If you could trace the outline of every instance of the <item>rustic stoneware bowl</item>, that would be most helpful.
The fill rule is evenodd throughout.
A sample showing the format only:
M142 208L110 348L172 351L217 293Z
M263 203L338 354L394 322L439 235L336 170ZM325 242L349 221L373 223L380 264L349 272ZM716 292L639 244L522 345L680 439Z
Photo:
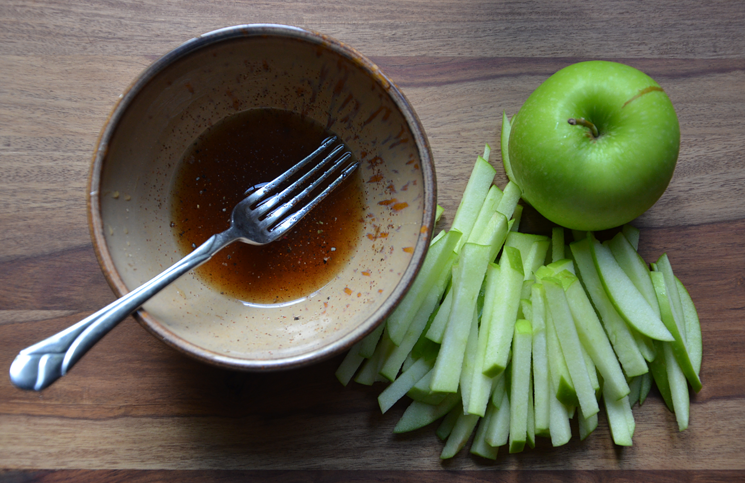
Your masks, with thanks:
M94 157L89 184L89 220L95 250L108 281L118 295L126 294L178 260L182 256L169 223L171 196L176 169L185 150L206 128L239 111L270 107L296 111L317 121L339 135L361 162L365 216L356 250L338 276L314 294L285 305L249 306L210 287L193 273L185 275L146 304L134 317L153 335L186 354L215 365L242 370L267 370L301 366L344 351L379 325L402 298L420 268L430 240L434 221L436 183L431 152L422 126L405 97L375 65L347 45L313 32L279 25L246 25L217 30L185 43L149 67L121 97L101 135Z

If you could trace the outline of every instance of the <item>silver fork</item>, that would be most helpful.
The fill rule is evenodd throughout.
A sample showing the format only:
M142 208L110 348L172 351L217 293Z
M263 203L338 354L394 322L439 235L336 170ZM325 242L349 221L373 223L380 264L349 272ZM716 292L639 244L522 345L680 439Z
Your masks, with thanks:
M245 193L246 197L232 210L230 227L224 232L214 235L188 255L166 270L141 286L74 325L21 351L10 366L10 379L17 388L39 391L47 387L63 375L97 342L116 325L138 309L148 300L182 275L207 261L222 248L238 240L255 245L264 245L276 240L285 234L356 169L359 163L349 163L352 154L341 144L336 145L322 160L293 182L292 178L336 143L336 137L328 137L314 152L272 181L254 186ZM335 178L317 194L314 193L336 174Z

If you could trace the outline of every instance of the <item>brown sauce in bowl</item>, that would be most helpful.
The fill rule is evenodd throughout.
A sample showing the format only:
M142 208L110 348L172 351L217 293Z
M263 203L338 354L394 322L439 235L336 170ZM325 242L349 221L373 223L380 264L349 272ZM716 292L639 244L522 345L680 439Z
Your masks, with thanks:
M270 181L315 150L330 133L316 122L289 111L274 109L254 109L231 116L206 130L188 148L179 165L172 193L171 226L183 256L215 234L229 228L232 208L243 199L245 191L253 185ZM331 281L353 255L362 233L364 200L361 176L358 170L305 217L283 238L267 245L257 246L236 242L220 251L209 261L195 270L198 276L221 292L248 303L261 304L287 303L310 295Z

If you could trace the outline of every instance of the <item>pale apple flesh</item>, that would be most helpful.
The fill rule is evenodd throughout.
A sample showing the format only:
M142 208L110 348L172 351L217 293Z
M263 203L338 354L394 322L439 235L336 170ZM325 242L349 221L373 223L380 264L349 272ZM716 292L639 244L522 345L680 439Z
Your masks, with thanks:
M352 348L335 375L345 385L352 379L362 384L391 381L377 400L383 414L407 396L413 400L394 429L396 433L412 431L444 417L435 434L445 442L440 458L453 458L473 436L471 453L495 460L499 447L509 444L510 453L536 446L536 437L550 437L552 446L566 444L572 437L571 419L576 419L581 440L598 427L598 413L603 406L615 445L631 445L636 425L632 408L645 400L654 379L667 406L674 412L680 431L688 427L690 416L689 381L694 392L701 387L702 334L698 314L687 290L675 276L665 254L652 267L652 273L637 252L639 232L628 225L610 242L600 243L592 232L573 231L575 241L567 246L565 227L552 228L551 237L515 232L519 226L519 187L511 181L502 194L497 188L480 189L482 201L473 203L469 212L474 222L469 234L454 230L442 233L432 245L416 283L423 294L418 310L392 324L393 312L383 330L373 332ZM638 331L660 340L645 338L651 349L637 342ZM644 295L651 285L656 294L650 302ZM461 244L463 235L470 241Z

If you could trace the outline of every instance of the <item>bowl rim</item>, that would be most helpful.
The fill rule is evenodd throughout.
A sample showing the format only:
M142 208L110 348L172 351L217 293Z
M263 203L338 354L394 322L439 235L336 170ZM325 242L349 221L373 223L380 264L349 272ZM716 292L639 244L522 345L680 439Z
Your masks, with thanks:
M297 27L275 24L243 24L211 31L189 40L167 53L148 67L120 94L99 135L91 162L86 197L89 229L95 253L107 282L119 298L129 292L116 268L106 243L101 212L101 177L110 141L126 111L138 94L159 74L176 61L211 45L242 38L270 36L300 40L325 47L357 65L382 87L403 115L412 132L419 155L424 184L424 209L421 234L418 238L411 259L398 284L382 304L359 326L343 337L327 345L299 355L271 360L253 360L230 357L201 347L184 339L168 329L142 307L132 315L151 334L169 346L193 358L219 367L247 371L264 371L296 368L322 361L347 350L385 321L410 288L423 263L432 235L435 223L436 193L437 184L432 152L422 124L409 101L393 82L369 59L351 47L326 35Z

